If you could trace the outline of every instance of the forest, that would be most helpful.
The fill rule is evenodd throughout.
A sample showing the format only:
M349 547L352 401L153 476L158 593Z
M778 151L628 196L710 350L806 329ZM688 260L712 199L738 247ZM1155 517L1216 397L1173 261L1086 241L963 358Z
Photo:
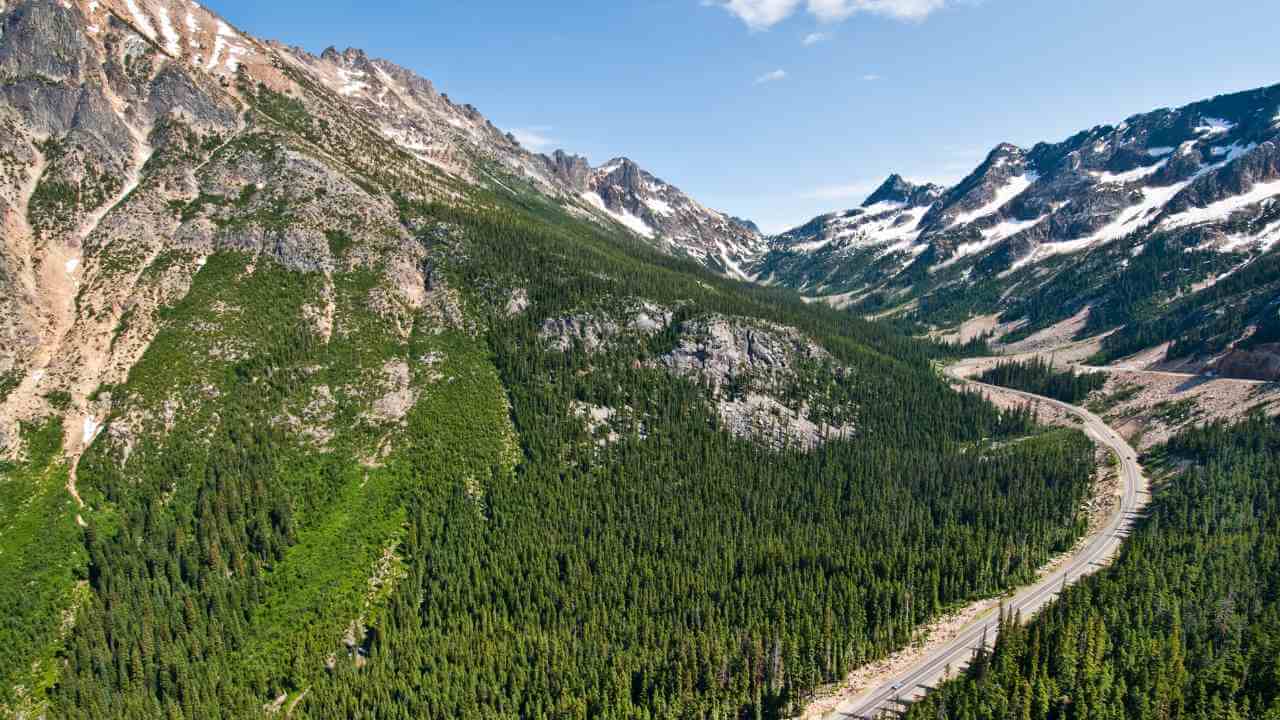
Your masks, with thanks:
M429 284L460 288L470 321L451 327L420 315L406 338L366 306L375 278L360 269L334 276L335 332L326 343L303 321L318 278L224 253L209 258L188 296L163 311L163 329L123 386L108 388L121 408L79 465L79 485L88 505L77 564L74 624L35 690L57 718L243 718L277 710L298 718L778 718L792 712L816 687L908 643L916 627L945 610L1020 583L1085 531L1080 508L1092 484L1092 447L1080 432L1037 428L1026 410L1000 412L975 395L952 392L930 364L964 350L911 339L831 309L810 308L782 291L743 287L538 205L484 198L464 208L401 202L405 219L430 251ZM850 411L855 433L817 448L772 447L727 433L700 383L649 363L672 340L669 332L600 349L547 347L540 322L611 298L640 298L678 308L677 321L712 314L753 317L797 327L828 349L842 379L812 367L796 382ZM369 420L367 389L384 367L408 362L418 400L398 426ZM595 442L571 408L581 402L626 407L644 423L605 446ZM320 397L334 402L321 447L289 426ZM185 408L173 426L137 424L178 397ZM502 309L516 286L528 292L529 308L515 315Z
M1051 360L1035 357L1025 361L1005 360L983 373L979 379L985 383L997 385L1056 399L1071 404L1081 404L1089 394L1102 388L1106 382L1106 374L1102 372L1089 372L1081 373L1072 368L1065 370L1056 370Z
M1016 718L1035 720L1131 720L1203 718L1276 720L1280 715L1280 510L1280 426L1276 419L1257 416L1234 425L1218 423L1186 430L1144 461L1161 472L1154 503L1113 567L1070 589L1027 626L1005 617L995 649L977 658L971 670L908 710L907 720L970 720Z
M532 191L495 193L458 184L446 205L406 197L375 171L358 180L400 214L397 232L358 242L339 227L309 227L330 253L316 272L229 243L207 255L176 245L147 260L150 274L185 263L198 267L188 291L167 298L151 317L124 314L117 336L132 322L155 322L156 333L124 381L94 390L112 409L75 467L63 461L60 423L25 426L20 461L0 467L0 502L14 514L0 536L0 715L96 720L253 718L775 718L787 716L818 686L908 643L919 625L947 610L1025 580L1084 533L1094 449L1082 433L1038 427L1026 409L1001 412L976 394L954 392L933 364L985 348L932 343L834 309L806 305L791 291L738 284L616 231L577 219ZM663 366L688 323L728 317L793 330L823 352L797 365L778 395L806 423L840 423L848 431L816 447L760 441L732 433L706 381ZM281 239L300 223L286 196L247 185L169 205L176 218ZM257 109L270 118L233 140L199 145L255 163L280 163L338 130L315 122L289 98L266 95ZM639 302L662 306L671 316L653 335L621 334L599 347L548 342L542 323L563 317L603 316ZM584 405L618 409L634 420L601 443L575 409ZM85 263L102 268L134 267L137 247L124 241L90 249ZM408 308L386 284L414 274L420 309ZM729 382L739 400L753 379L734 376ZM415 272L396 274L387 265L408 258ZM72 481L85 504L78 508L66 490Z

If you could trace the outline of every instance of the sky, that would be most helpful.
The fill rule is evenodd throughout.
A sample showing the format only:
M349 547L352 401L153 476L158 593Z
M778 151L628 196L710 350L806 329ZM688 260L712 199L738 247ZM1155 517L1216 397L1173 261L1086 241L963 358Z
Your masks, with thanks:
M1275 52L1276 0L1085 0L643 0L587 3L580 0L442 0L412 3L370 0L207 0L207 4L245 32L319 52L328 46L358 47L420 73L456 101L469 103L535 151L567 150L599 164L623 155L711 207L757 221L767 232L779 232L823 213L855 206L894 171L916 181L955 182L976 166L997 143L1008 141L1027 147L1161 107L1173 107L1226 92L1280 83L1280 53Z

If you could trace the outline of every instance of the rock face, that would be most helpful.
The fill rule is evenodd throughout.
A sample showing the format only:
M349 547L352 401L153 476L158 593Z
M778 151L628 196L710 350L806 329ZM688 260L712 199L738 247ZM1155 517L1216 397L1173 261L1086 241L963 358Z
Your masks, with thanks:
M420 202L456 198L459 179L501 192L535 192L611 229L619 223L663 251L693 256L727 274L751 253L758 231L707 209L628 161L594 169L584 160L562 153L549 157L530 152L469 105L456 102L411 71L353 49L313 54L251 37L193 0L13 0L0 4L0 405L0 455L24 419L47 414L49 393L71 395L65 427L111 411L88 400L97 388L122 382L159 330L157 309L182 299L209 257L223 250L240 251L319 278L318 296L307 308L308 321L326 341L345 331L335 317L334 274L360 269L372 271L377 281L362 301L406 338L418 313L465 331L457 293L431 274L415 235L427 229L405 226L393 197ZM392 397L372 414L394 420L399 399ZM237 358L243 350L228 342L219 357ZM529 298L512 298L510 313L523 312ZM68 429L68 448L85 444Z
M584 312L569 316L549 318L542 323L540 336L551 347L560 351L566 351L578 344L587 352L592 353L609 349L613 341L624 335L643 337L653 336L668 326L674 316L670 309L646 301L636 300L620 313Z
M797 329L749 318L715 315L678 320L672 310L636 300L611 309L597 308L545 321L539 334L549 348L566 352L576 346L589 353L630 352L642 347L641 355L630 361L633 367L664 371L690 380L719 417L723 431L779 450L785 447L811 449L831 440L853 437L857 410L851 403L824 395L832 377L843 378L848 374L823 347ZM643 433L643 418L635 417L629 408L606 408L577 402L571 412L584 421L587 432L606 446L632 431ZM648 355L646 343L661 332L674 339L670 350L656 357Z
M676 373L705 380L714 388L722 387L739 377L757 378L766 385L796 372L802 364L822 362L830 358L828 353L795 329L750 321L741 318L714 317L684 322L680 327L678 345L661 359L662 364Z
M844 374L844 370L833 365L828 352L794 328L733 317L716 316L683 322L679 328L677 346L655 362L660 366L705 385L726 430L738 436L762 441L772 446L812 448L831 440L853 436L852 408L835 408L843 421L832 423L815 420L812 403L816 400L811 391L813 378Z

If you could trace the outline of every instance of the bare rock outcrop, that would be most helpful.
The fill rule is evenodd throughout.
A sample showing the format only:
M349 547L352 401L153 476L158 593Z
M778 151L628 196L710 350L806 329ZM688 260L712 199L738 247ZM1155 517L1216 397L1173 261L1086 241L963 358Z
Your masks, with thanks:
M829 423L816 420L811 403L815 400L812 380L820 376L846 377L845 369L837 366L829 352L795 328L740 317L714 316L683 322L676 347L656 362L676 374L699 381L709 388L711 399L726 430L738 436L764 442L773 447L794 446L811 449L833 439L852 437L854 430L852 422ZM841 416L851 415L853 408L841 408Z
M570 350L576 343L580 343L586 352L596 352L608 348L610 342L624 335L653 336L670 324L673 314L670 309L645 301L636 301L620 312L591 311L544 320L539 335L550 347L562 351Z

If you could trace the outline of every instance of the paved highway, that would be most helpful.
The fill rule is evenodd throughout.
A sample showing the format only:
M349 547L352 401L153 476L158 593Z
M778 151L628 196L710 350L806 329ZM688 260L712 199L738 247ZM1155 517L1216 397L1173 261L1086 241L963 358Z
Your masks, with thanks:
M1054 599L1065 585L1072 584L1109 562L1114 556L1138 514L1150 499L1146 481L1137 462L1135 450L1120 435L1089 411L1050 399L999 387L1000 392L1006 392L1060 407L1082 420L1084 431L1097 442L1110 448L1119 456L1123 489L1120 506L1110 520L1082 543L1076 554L1034 585L1022 589L1004 603L1009 612L1020 611L1025 620ZM887 711L901 711L905 702L918 698L941 681L948 665L956 672L968 663L986 635L988 644L994 642L998 627L998 613L989 611L965 627L952 641L927 653L910 668L902 671L882 685L843 702L826 718L837 719L872 719ZM947 375L957 379L964 379L963 371L968 363L961 363L948 368Z

